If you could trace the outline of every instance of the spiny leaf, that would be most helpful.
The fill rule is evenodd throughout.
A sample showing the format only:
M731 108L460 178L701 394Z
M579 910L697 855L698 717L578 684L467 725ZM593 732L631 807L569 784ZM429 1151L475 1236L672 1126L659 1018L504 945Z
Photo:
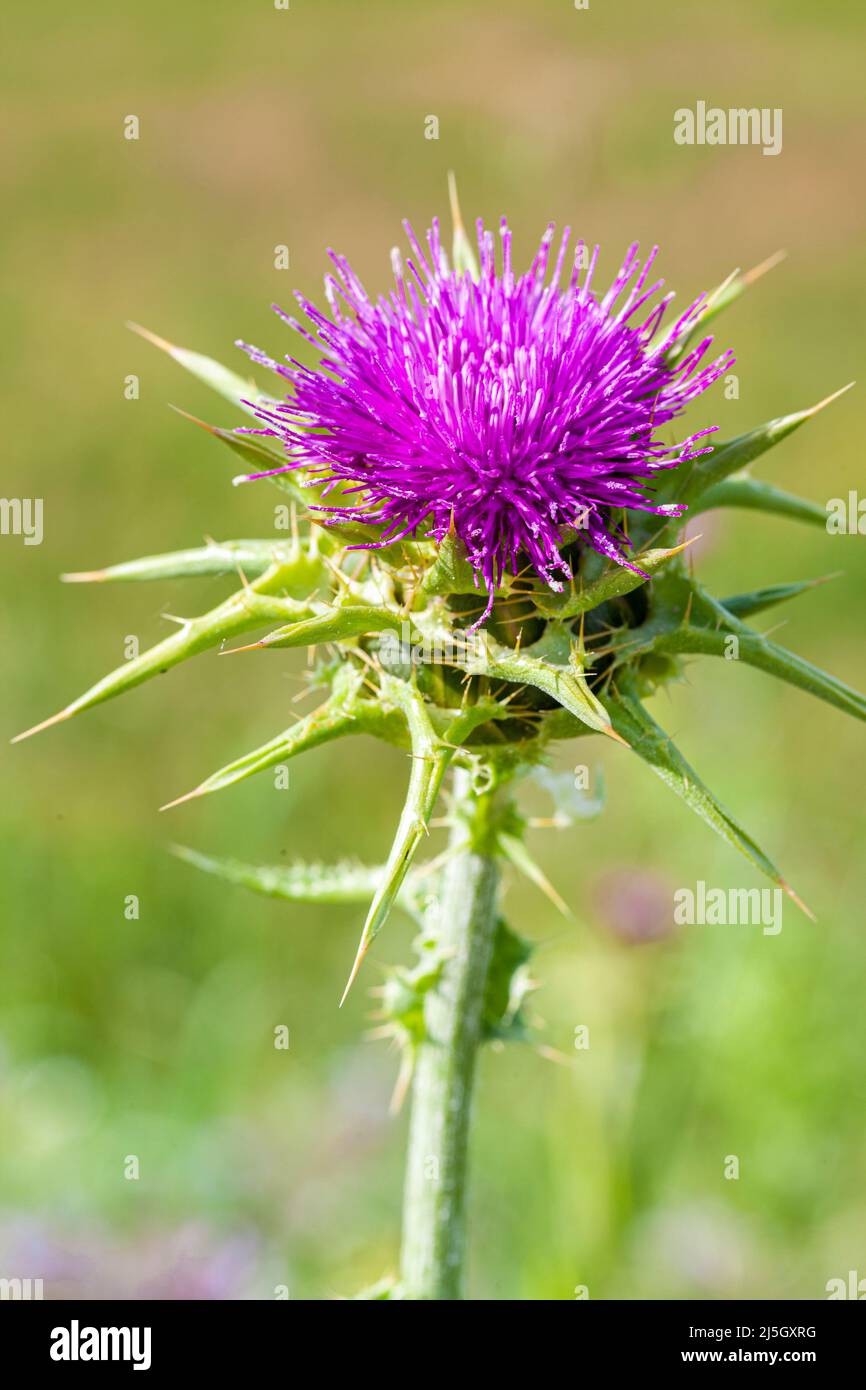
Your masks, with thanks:
M567 904L547 878L543 871L530 854L520 837L501 830L496 841L506 858L546 896L563 916L570 920L574 920L573 915Z
M527 967L534 951L533 944L515 932L503 918L498 918L485 990L482 1020L482 1030L485 1040L521 1041L529 1033L522 1013L522 1006L527 995L534 987Z
M531 601L544 614L564 620L579 616L614 598L626 595L639 587L668 560L684 550L698 538L692 538L674 547L647 550L634 556L632 563L640 573L617 564L580 589L575 588L573 582L570 590L558 595L542 584L527 584L506 577L495 591L497 597ZM427 571L422 586L423 593L431 596L466 594L477 592L477 578L466 556L464 546L456 537L449 535L442 542L433 565Z
M746 289L783 260L786 252L778 251L750 271L743 273L737 270L730 275L708 296L704 309L689 330L672 346L667 355L670 364L675 365L683 356L687 348L699 332L703 333L710 322L721 312L739 299Z
M191 800L225 789L314 748L342 737L365 734L400 747L409 746L409 740L405 717L386 701L358 698L359 672L346 664L338 674L333 695L318 708L264 744L213 773L194 789L163 806L160 810L167 810ZM428 706L432 722L448 745L457 748L478 725L508 717L508 709L488 698L469 705L455 716L455 711Z
M299 863L289 866L273 866L255 865L228 858L211 857L181 846L176 846L171 849L177 857L208 873L268 897L295 902L345 904L367 901L381 880L383 866L370 867L359 864L324 865ZM418 910L417 897L406 884L397 901L415 916Z
M545 655L534 654L533 650L523 651L506 647L498 643L485 632L474 633L475 640L467 646L467 655L455 657L455 663L469 674L479 674L517 684L527 684L543 691L592 729L622 741L613 729L607 711L588 687L579 651L568 633L561 634L570 647L561 662L554 662ZM551 624L545 638L549 642L553 637Z
M458 711L436 707L431 707L431 715L434 719L434 726L440 734L444 742L456 749L463 745L475 729L489 723L512 718L512 711L508 701L489 696L479 695L471 702L466 698ZM503 752L503 747L499 746L499 751Z
M708 489L746 466L846 392L854 383L849 384L808 409L774 419L732 441L715 446L711 453L697 460L683 490L683 499L690 504Z
M762 635L738 625L734 632L690 626L680 627L654 642L654 650L682 654L704 654L724 657L735 649L737 659L764 671L817 697L858 719L866 720L866 697L836 678ZM736 638L737 648L731 648L731 636Z
M177 407L173 407L177 414L199 427L224 444L245 462L248 468L255 474L266 473L270 475L268 480L290 496L306 510L310 502L310 495L291 472L273 473L274 469L283 467L288 462L284 453L270 448L261 442L262 438L236 432L212 425ZM245 480L246 474L234 479L236 484Z
M362 680L362 673L347 665L341 668L333 694L318 708L265 744L218 770L190 792L168 803L160 809L166 810L185 802L226 788L311 749L349 734L370 730L368 719L364 718L355 698ZM383 719L386 712L376 705L376 711Z
M160 579L218 575L240 570L249 578L256 577L265 571L274 560L287 558L285 548L272 540L249 540L211 541L203 547L143 557L97 570L67 573L60 576L64 582L71 583L130 581L146 581Z
M166 353L192 374L224 398L248 414L254 415L253 404L274 405L274 398L260 391L253 380L243 378L214 360L199 353L180 347L130 321L128 327L152 344Z
M787 893L802 907L802 903L782 877L776 867L750 835L728 814L686 761L667 734L655 723L638 698L632 678L624 675L619 681L617 690L606 697L605 702L615 726L636 752L669 787L707 824Z
M826 507L787 492L761 480L744 477L734 477L721 482L707 489L689 509L693 516L711 509L728 508L755 510L786 517L826 528L827 520Z
M560 599L554 593L538 597L538 608L556 615L560 620L566 620L590 611L603 603L630 593L646 582L646 576L654 573L667 561L686 550L699 537L694 537L675 547L649 550L635 556L632 563L645 573L640 574L621 566L614 566L583 589Z
M437 739L425 702L415 686L382 673L381 678L383 693L401 710L409 729L412 764L408 792L395 837L382 878L367 915L355 960L341 1000L342 1007L372 941L384 925L419 845L427 831L427 825L437 798L445 772L454 750Z
M115 697L203 651L217 646L223 641L240 633L292 615L299 619L311 615L308 607L290 598L276 596L274 592L283 589L289 576L285 566L275 563L251 585L247 586L207 613L193 619L181 620L177 632L109 674L60 712L16 737L12 742L17 742L89 708Z
M669 654L704 654L739 659L790 683L861 719L866 718L866 698L845 684L753 630L693 578L666 575L661 595L665 600L642 628L634 629L619 646L615 659L617 666L650 652ZM737 649L731 647L730 637L737 637Z
M694 578L683 570L665 570L655 582L648 616L642 624L633 628L623 627L612 633L609 639L602 637L601 648L593 647L592 654L597 661L603 655L611 656L615 668L619 668L654 650L658 642L689 622L711 628L722 627L733 629L738 620L726 611Z
M434 561L426 570L421 587L423 593L432 596L445 596L476 593L478 589L478 577L467 556L464 544L452 530L445 535L436 549ZM498 596L509 596L512 592L510 583L505 582L494 591Z
M726 611L739 619L743 619L780 603L785 602L826 583L836 576L830 575L813 579L770 586L757 590L730 596L719 601Z
M346 603L329 609L304 620L278 629L248 647L233 649L237 651L259 648L290 648L342 641L365 634L392 631L399 636L401 616L389 608L363 604Z

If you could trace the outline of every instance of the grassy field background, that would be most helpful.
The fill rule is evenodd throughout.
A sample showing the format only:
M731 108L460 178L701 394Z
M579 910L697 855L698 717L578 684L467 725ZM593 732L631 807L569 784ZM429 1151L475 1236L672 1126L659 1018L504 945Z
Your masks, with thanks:
M498 3L236 5L224 0L122 7L87 0L80 6L18 7L3 40L2 402L6 421L2 495L45 498L44 544L1 537L4 725L9 736L59 707L122 659L126 635L148 644L168 631L163 614L203 611L229 591L227 581L86 589L58 584L58 573L219 538L269 533L274 497L266 485L233 490L231 456L168 409L168 402L227 425L232 412L124 327L127 318L242 369L238 336L280 353L290 346L269 304L320 291L327 245L345 251L369 287L385 287L403 215L420 227L446 212L445 171L457 170L466 215L509 216L524 262L550 218L601 244L606 275L632 239L662 244L662 270L682 301L784 247L788 258L719 322L719 344L736 349L739 400L715 391L695 418L729 435L815 401L864 372L863 16L855 4L751 3ZM1 757L0 1275L43 1277L52 1293L218 1298L347 1296L395 1266L405 1119L386 1114L396 1063L386 1047L361 1041L370 1004L362 989L336 1010L360 923L351 909L288 908L206 880L166 852L173 841L263 862L385 856L407 772L400 753L359 739L294 762L286 791L265 778L161 817L158 806L288 724L303 662L277 654L223 664L212 654ZM675 886L759 884L633 757L591 744L590 762L606 774L608 809L592 825L537 835L532 847L578 919L569 926L525 883L508 884L509 919L537 941L539 1041L569 1057L557 1066L527 1047L484 1056L475 1138L471 1296L483 1298L656 1297L822 1298L827 1279L866 1269L864 730L841 714L734 663L697 666L654 710L702 775L768 850L816 913L817 926L788 908L778 937L747 927L691 927L639 947L622 940L630 921L666 930ZM834 572L838 578L773 616L785 644L863 689L866 542L744 513L703 526L698 570L719 593ZM863 485L861 387L761 461L757 473L823 503ZM697 102L784 109L784 151L675 146L672 112ZM408 959L410 929L394 920L375 951L378 963ZM287 1054L271 1045L276 1024L292 1030ZM289 246L290 271L274 269L275 245ZM141 139L122 138L127 115L140 117ZM572 1048L579 1024L590 1026L589 1052ZM124 399L126 375L140 376L140 400ZM124 919L127 895L140 897L140 920ZM727 1155L739 1157L740 1180L724 1179ZM423 138L427 116L439 117L439 140ZM127 1156L139 1157L139 1181L125 1178Z

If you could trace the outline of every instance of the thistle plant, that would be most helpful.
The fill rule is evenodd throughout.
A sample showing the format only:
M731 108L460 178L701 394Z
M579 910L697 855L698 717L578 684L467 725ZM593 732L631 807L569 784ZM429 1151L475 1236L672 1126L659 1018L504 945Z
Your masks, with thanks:
M324 744L366 733L409 755L405 804L385 863L266 867L180 851L187 860L222 878L288 902L364 903L367 908L347 991L394 907L411 915L419 929L413 963L388 970L379 998L380 1032L401 1045L399 1094L413 1090L400 1273L372 1294L419 1299L458 1299L463 1289L467 1153L475 1063L484 1042L526 1039L531 944L502 917L502 868L521 871L565 907L532 858L516 796L521 777L539 774L558 796L562 788L545 766L554 747L566 740L605 735L642 760L707 825L803 907L770 858L701 780L646 708L649 696L679 677L689 656L729 654L863 719L866 699L751 626L752 618L821 582L807 579L716 598L697 577L682 531L684 520L720 508L748 508L823 526L825 509L751 476L748 467L829 402L772 420L726 443L706 429L669 442L685 407L730 368L732 354L712 355L708 324L758 277L737 273L667 323L670 298L653 277L655 250L642 262L634 245L606 293L595 292L597 254L548 228L526 273L513 269L511 234L504 221L497 239L479 223L474 246L464 229L452 189L453 247L447 257L435 221L423 246L407 226L409 255L393 254L394 289L372 299L341 255L326 280L327 313L298 296L304 322L280 312L310 362L245 348L255 365L276 375L270 392L205 357L139 331L247 416L246 426L197 423L243 461L242 482L266 478L283 491L292 522L285 539L231 540L64 576L72 582L235 576L235 593L111 674L29 734L61 722L203 652L311 650L310 685L322 693L318 707L259 747L229 762L169 806L215 793ZM599 809L568 784L555 817L563 825ZM447 848L422 864L417 859L434 819L448 828Z

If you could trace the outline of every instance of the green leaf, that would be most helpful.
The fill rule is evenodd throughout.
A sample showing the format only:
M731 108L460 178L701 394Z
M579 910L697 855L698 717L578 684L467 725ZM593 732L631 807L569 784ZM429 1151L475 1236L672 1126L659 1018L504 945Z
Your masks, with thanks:
M529 852L522 839L517 835L501 830L497 837L497 844L502 854L528 879L540 890L566 919L574 921L574 917L569 906L553 886Z
M344 603L297 623L278 628L253 646L263 648L291 648L343 641L366 634L391 631L400 637L403 616L386 607L355 603ZM417 633L411 640L419 640Z
M746 477L736 477L721 482L707 489L690 508L690 515L694 516L706 511L725 507L760 511L781 516L826 528L827 520L826 507L787 492L763 481Z
M383 672L380 678L384 695L400 709L406 721L411 741L411 771L406 800L385 869L367 915L355 960L341 1000L343 1005L370 945L386 921L421 841L427 833L427 825L435 805L444 775L455 750L440 741L435 733L427 707L416 687Z
M272 473L274 469L286 466L289 461L284 451L266 446L260 437L243 434L212 425L185 411L173 406L177 414L204 430L223 444L244 461L251 474L270 474L267 480L292 497L304 510L305 516L310 505L310 491L302 486L293 472ZM235 479L236 483L244 481L244 474Z
M557 594L544 585L522 583L506 577L495 591L497 597L532 602L542 614L564 620L579 616L612 599L626 595L642 585L669 560L683 551L693 542L689 541L673 547L646 550L634 556L632 562L642 573L614 564L596 579L578 589L573 582L570 589ZM422 585L422 592L432 597L476 593L478 589L477 577L467 558L463 544L456 536L448 534L438 549L435 561L426 573Z
M468 560L464 544L453 532L448 532L436 549L434 561L425 573L421 587L424 594L431 596L447 596L459 594L473 594L478 592L478 581L476 573ZM506 583L496 589L496 595L509 596L512 592L510 584Z
M850 389L850 384L810 408L772 420L732 441L715 446L710 454L705 455L696 461L683 489L683 500L691 504L711 487L744 468Z
M221 396L248 414L254 415L254 404L269 406L274 405L274 398L262 392L251 378L245 379L209 357L175 345L135 323L128 323L129 327L146 340L169 355L189 372Z
M730 596L720 600L723 609L737 618L742 619L794 598L827 582L835 576L830 575L809 580L776 585L749 592Z
M682 576L665 576L656 609L644 625L627 633L617 649L615 660L618 667L650 652L672 655L687 654L704 654L740 660L792 684L861 719L866 718L866 699L857 691L753 630L695 580ZM730 638L736 636L737 648L732 647Z
M249 864L230 858L211 857L182 846L176 846L171 849L177 857L210 874L268 897L300 903L349 904L367 901L381 880L383 866L370 867L354 863L331 865L297 863L290 866L269 866ZM415 896L407 887L397 900L414 916L418 910Z
M455 656L455 664L471 675L482 675L518 685L527 684L545 692L588 727L617 739L607 712L587 684L581 653L578 645L566 629L556 632L550 623L544 642L524 651L507 647L498 643L483 630L466 637L466 654ZM559 644L558 661L550 660L551 641Z
M533 944L514 931L503 918L498 918L485 990L482 1018L482 1029L485 1040L522 1040L529 1034L526 1022L522 1015L522 1004L533 986L527 969L534 949Z
M297 723L266 743L213 773L194 789L161 808L165 810L190 800L219 791L321 745L349 734L372 731L369 720L356 699L363 678L362 673L346 664L339 670L333 694L320 707L299 719ZM376 714L384 720L386 712L379 706L374 706Z
M848 714L866 721L866 697L836 678L765 637L738 623L734 632L690 626L684 626L656 640L653 645L653 650L684 654L701 654L726 657L730 651L736 650L736 659L764 671L821 699ZM736 649L731 646L731 637L736 637Z
M616 564L579 592L573 592L565 597L552 594L541 596L537 599L539 609L555 614L561 621L573 618L590 611L603 603L630 593L645 583L647 578L657 571L669 560L681 553L694 542L690 540L675 547L648 550L634 556L632 563L645 573L639 574Z
M362 548L379 541L385 529L384 525L375 526L349 522L333 522L316 513L314 496L309 488L302 485L299 476L304 470L297 470L274 473L274 469L286 465L289 461L282 449L271 449L260 438L212 425L174 406L176 413L201 428L224 444L243 460L252 474L268 474L268 481L291 497L302 508L306 520L318 528L317 535L337 544L344 543ZM410 560L424 563L432 557L433 546L404 538L392 544L378 548L376 553L384 563L400 564ZM247 475L239 475L233 482L242 483Z
M802 906L775 866L755 841L720 804L683 757L670 738L652 719L637 696L633 680L630 676L623 675L619 680L617 690L608 695L605 701L615 728L664 783L672 790L712 829Z
M786 253L779 251L758 266L745 273L736 270L709 295L703 311L693 325L673 346L668 353L668 360L672 366L682 359L689 345L699 333L703 334L708 326L716 316L740 298L747 288L772 269L783 259Z
M291 567L276 563L256 580L204 615L190 619L180 619L177 631L161 642L107 675L60 712L16 737L13 742L19 741L125 692L201 652L219 646L222 642L243 632L292 615L299 619L311 615L307 607L293 599L278 595L292 579Z
M247 578L260 576L277 558L281 561L288 558L287 548L272 540L249 540L211 541L203 547L143 557L97 570L62 574L61 579L67 583L139 581L218 575L241 570Z

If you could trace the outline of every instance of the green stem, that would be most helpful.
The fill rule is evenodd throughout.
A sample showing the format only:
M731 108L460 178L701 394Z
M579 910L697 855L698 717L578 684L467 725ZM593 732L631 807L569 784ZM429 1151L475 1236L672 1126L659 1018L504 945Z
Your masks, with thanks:
M443 877L438 936L445 958L441 978L425 1002L425 1039L417 1049L404 1200L401 1281L403 1296L412 1299L454 1300L462 1297L468 1140L476 1056L481 1038L485 992L496 926L499 868L494 849L495 793L474 793L467 772L458 769L454 775L456 822L451 848L459 847L448 861Z

